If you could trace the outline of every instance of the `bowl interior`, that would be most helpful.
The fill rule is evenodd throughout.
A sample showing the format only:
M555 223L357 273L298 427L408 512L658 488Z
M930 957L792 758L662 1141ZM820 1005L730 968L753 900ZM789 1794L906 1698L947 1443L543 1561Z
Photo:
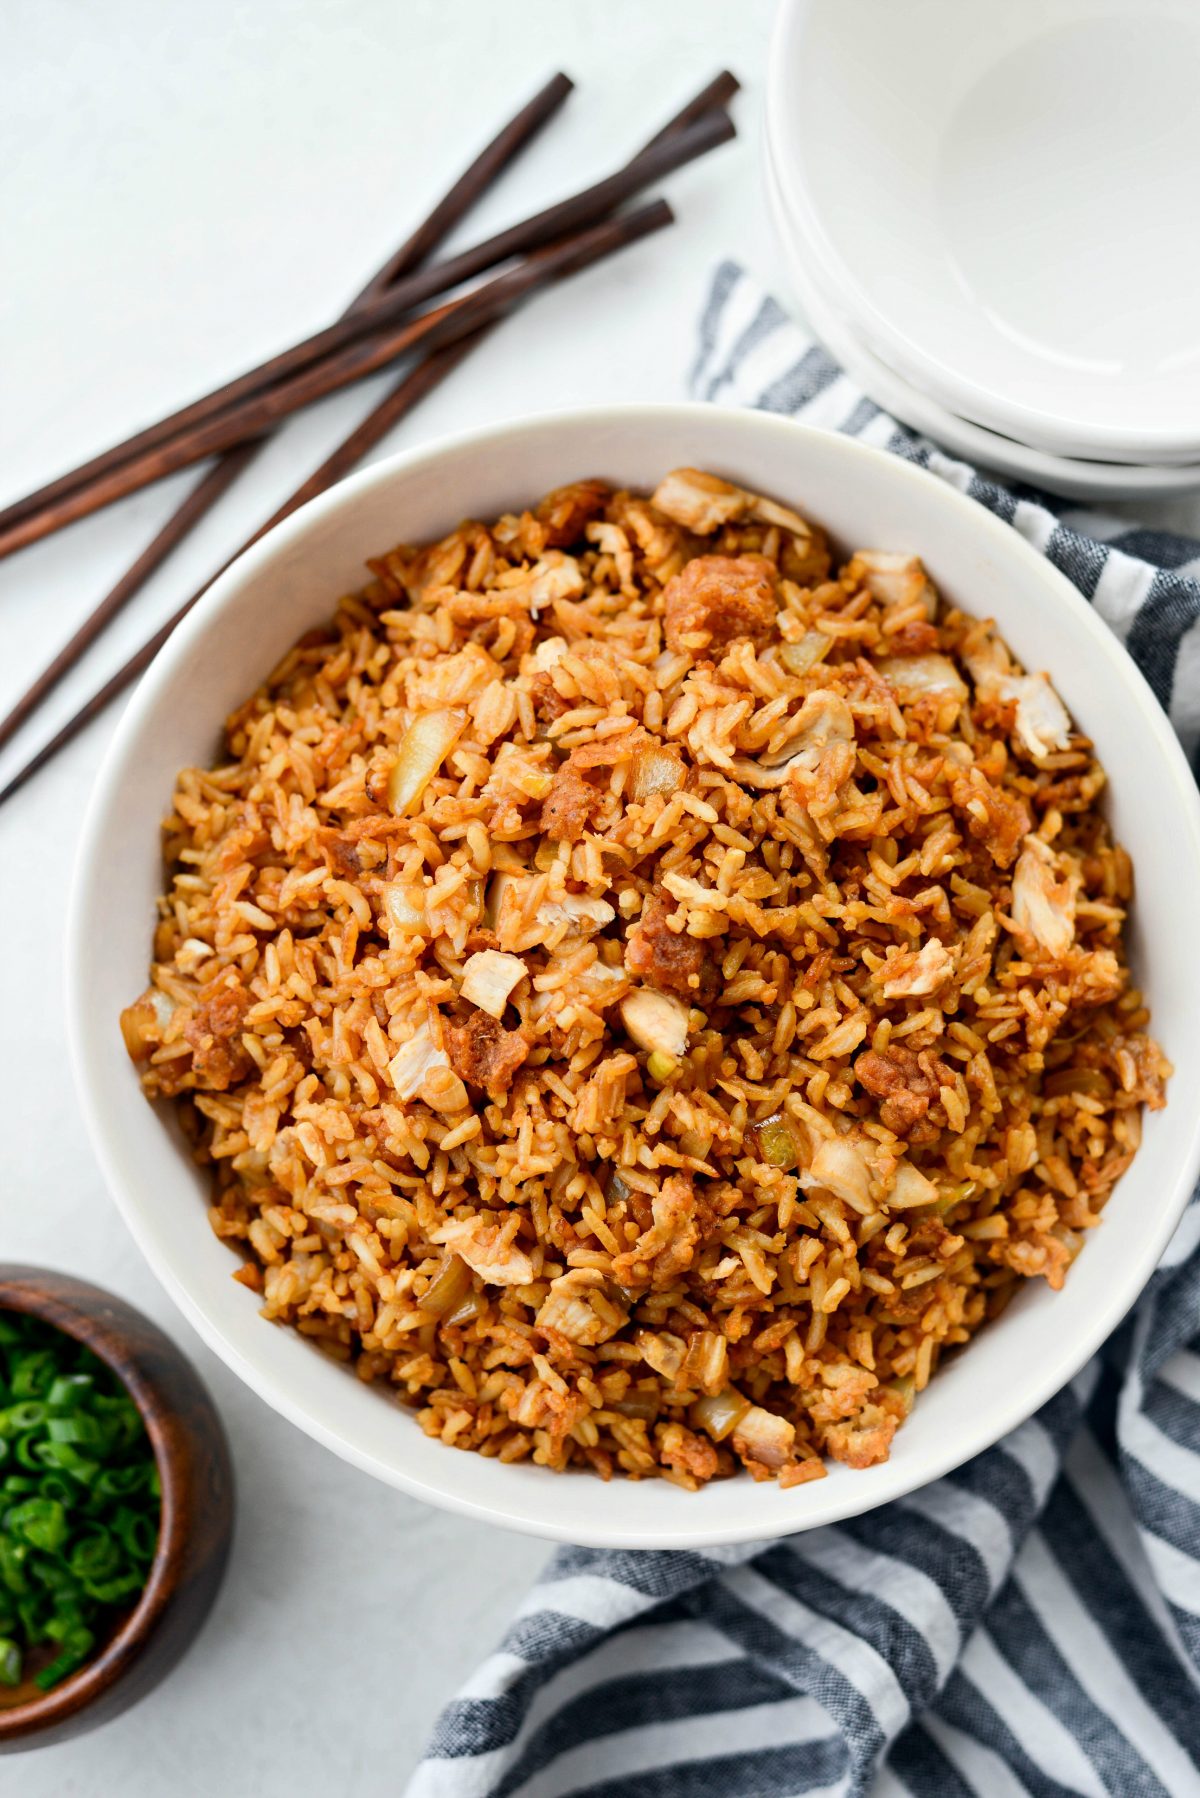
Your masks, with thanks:
M1121 460L1195 460L1200 392L1200 325L1186 297L1200 271L1200 250L1171 226L1186 196L1192 165L1186 98L1200 75L1200 18L1186 0L1012 0L980 31L973 9L949 0L915 0L894 9L854 0L835 7L785 0L773 49L768 125L791 208L809 221L874 351L953 410L1051 451Z
M358 1466L423 1498L528 1531L575 1542L650 1547L759 1538L853 1514L939 1475L1014 1426L1072 1375L1127 1309L1155 1263L1189 1192L1200 1151L1200 1048L1178 959L1191 953L1193 895L1200 885L1200 832L1195 785L1160 709L1118 644L1069 584L1013 531L932 477L862 445L762 414L687 406L618 408L539 419L396 457L343 484L270 534L227 573L172 639L132 699L99 779L81 850L70 928L68 992L77 1075L94 1142L118 1204L152 1266L215 1350L273 1406ZM147 1106L119 1039L117 1012L145 985L156 896L162 886L159 828L179 766L217 755L220 723L300 633L328 616L338 595L362 584L364 557L530 501L559 483L593 474L644 488L682 462L709 468L788 501L824 524L839 544L919 551L945 593L976 614L992 614L1027 665L1051 671L1066 702L1092 735L1112 778L1111 817L1140 874L1132 952L1154 1009L1154 1028L1178 1066L1169 1107L1148 1119L1144 1146L1058 1296L1035 1284L924 1393L886 1465L862 1473L835 1466L827 1479L786 1492L736 1479L688 1495L668 1484L556 1477L529 1465L508 1467L434 1443L386 1396L360 1384L290 1331L266 1327L253 1294L230 1278L236 1261L208 1229L205 1182L185 1153L168 1111Z

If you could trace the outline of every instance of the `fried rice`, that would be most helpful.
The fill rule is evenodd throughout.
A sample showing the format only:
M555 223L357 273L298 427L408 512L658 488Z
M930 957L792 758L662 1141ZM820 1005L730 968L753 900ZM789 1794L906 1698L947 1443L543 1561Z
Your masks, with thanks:
M685 468L645 497L582 480L533 507L370 562L372 583L302 640L228 722L223 760L178 776L149 990L121 1016L147 1095L171 1099L213 1185L211 1220L267 1318L291 1326L412 1407L426 1433L487 1456L697 1485L742 1470L787 1485L879 1461L932 1373L1032 1277L1058 1287L1139 1143L1143 1106L1162 1106L1169 1071L1126 967L1122 935L1133 875L1100 810L1105 775L1044 674L1025 674L993 629L941 600L916 556L860 550L836 573L823 534L785 505Z

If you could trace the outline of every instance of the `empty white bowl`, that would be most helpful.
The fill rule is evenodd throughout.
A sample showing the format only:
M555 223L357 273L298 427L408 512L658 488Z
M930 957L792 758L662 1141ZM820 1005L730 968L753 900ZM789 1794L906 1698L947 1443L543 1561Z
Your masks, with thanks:
M1194 895L1200 888L1200 802L1182 754L1161 710L1122 649L1067 581L1012 530L934 477L864 445L769 415L699 406L626 406L537 418L402 453L343 483L276 528L226 571L166 645L129 702L99 776L80 850L68 936L67 996L76 1077L95 1149L118 1206L154 1270L208 1343L269 1404L357 1466L400 1489L459 1512L551 1538L622 1547L678 1547L759 1539L855 1515L935 1478L996 1441L1056 1392L1091 1355L1135 1299L1166 1245L1200 1164L1200 1050L1188 969L1194 954ZM646 489L680 463L695 463L787 500L829 528L840 548L861 545L920 552L942 591L974 612L995 615L1014 650L1034 669L1050 669L1067 704L1092 736L1110 774L1112 823L1133 856L1141 885L1130 946L1159 1037L1177 1064L1168 1108L1147 1118L1144 1145L1058 1295L1036 1281L922 1395L885 1464L860 1473L835 1464L826 1479L786 1491L739 1476L690 1495L669 1484L555 1475L531 1465L506 1466L436 1443L385 1393L362 1384L291 1331L262 1321L255 1295L231 1279L236 1260L209 1230L205 1179L192 1163L169 1108L148 1105L121 1042L117 1013L145 985L161 870L159 829L179 766L218 755L222 721L299 635L330 615L339 595L363 582L365 556L445 531L466 514L488 519L565 481L593 474Z
M1200 461L1200 241L1190 228L1196 177L1195 95L1200 82L1200 11L1191 0L1014 0L985 14L959 0L911 0L893 7L876 0L783 0L771 52L767 129L789 212L817 246L862 340L884 363L953 412L1048 452L1119 462Z
M952 411L883 362L860 337L814 248L787 210L769 147L764 162L768 198L794 292L807 324L858 387L887 413L978 468L1033 485L1062 497L1085 500L1164 496L1200 490L1200 464L1112 463L1058 455L993 431Z

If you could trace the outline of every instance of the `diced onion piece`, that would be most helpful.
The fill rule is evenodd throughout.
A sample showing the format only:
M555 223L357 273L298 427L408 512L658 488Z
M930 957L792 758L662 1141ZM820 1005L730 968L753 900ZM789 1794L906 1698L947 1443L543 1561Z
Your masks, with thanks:
M396 761L389 774L387 792L389 806L394 815L401 816L413 810L429 783L437 773L443 761L461 735L467 721L467 713L452 709L443 709L420 714L402 739Z
M490 949L474 953L465 964L459 996L498 1019L502 1016L511 994L527 973L524 962L517 956Z
M689 1018L688 1009L677 998L645 988L637 988L625 997L620 1004L621 1017L629 1035L637 1045L653 1053L657 1052L678 1061L686 1052Z
M498 918L505 905L505 894L514 884L518 877L506 869L492 873L485 890L484 917L488 928L495 929Z
M417 1095L431 1070L450 1067L448 1056L435 1043L428 1023L422 1023L409 1040L396 1053L389 1064L389 1075L395 1090L402 1099L411 1099Z
M786 1170L794 1169L799 1165L800 1152L794 1136L782 1114L776 1113L753 1126L753 1130L761 1158L770 1164Z
M808 672L822 661L830 648L832 639L825 632L807 631L798 642L784 644L780 650L780 659L789 672L799 675Z
M1043 1097L1056 1098L1066 1096L1083 1096L1105 1103L1111 1101L1113 1092L1111 1081L1102 1070L1086 1068L1062 1068L1048 1075L1043 1082Z
M904 1407L904 1415L908 1416L912 1411L916 1394L916 1382L912 1376L901 1376L888 1383L887 1389L897 1394Z
M683 1369L683 1383L708 1395L718 1394L726 1387L729 1372L727 1339L719 1330L698 1331L690 1337Z
M653 1370L665 1379L672 1382L677 1379L686 1353L686 1345L683 1339L669 1332L654 1332L641 1329L635 1339L636 1347Z
M939 1196L938 1187L909 1162L903 1159L896 1168L892 1185L884 1202L886 1207L900 1209L935 1204Z
M720 1394L702 1396L690 1407L689 1420L693 1426L704 1430L714 1441L724 1441L752 1408L751 1402L733 1387L728 1385Z
M384 888L384 900L388 921L397 932L403 934L422 934L428 930L423 888L393 881Z
M609 1408L624 1417L652 1423L657 1417L660 1409L660 1400L656 1394L638 1389L632 1389L624 1398L612 1403Z
M451 1254L423 1294L417 1301L418 1309L439 1315L451 1311L461 1303L472 1286L471 1272L466 1263L457 1254Z
M874 1169L869 1150L865 1142L847 1135L824 1138L818 1146L807 1169L799 1172L799 1183L803 1189L825 1188L864 1215L871 1210L870 1185Z
M444 1320L449 1326L461 1326L472 1321L483 1313L486 1305L486 1298L472 1289L454 1309L447 1314Z
M630 793L633 801L640 803L653 796L673 794L683 786L686 776L683 764L679 756L670 750L655 746L644 750L634 757Z

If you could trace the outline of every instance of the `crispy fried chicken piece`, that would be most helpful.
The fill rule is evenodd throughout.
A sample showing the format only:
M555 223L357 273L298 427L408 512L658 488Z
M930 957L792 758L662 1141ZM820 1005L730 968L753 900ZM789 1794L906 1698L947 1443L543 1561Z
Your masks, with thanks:
M602 512L611 496L611 488L599 479L587 479L564 486L546 495L536 507L533 516L542 538L540 548L567 548L581 540L588 522Z
M773 565L763 556L748 554L739 557L711 556L696 557L667 583L663 595L665 640L673 652L691 652L698 656L721 653L734 641L747 638L759 646L766 641L774 625L776 613Z
M631 976L661 990L673 992L689 998L697 998L704 984L705 956L703 944L685 934L672 930L667 921L677 909L673 899L657 890L646 897L639 920L627 934L624 958L625 966Z
M714 1444L684 1427L678 1425L666 1432L661 1452L663 1462L677 1471L702 1482L712 1479L719 1470L719 1456Z
M243 1020L252 998L243 985L237 968L225 970L203 989L200 1004L184 1029L184 1036L193 1051L193 1066L198 1086L207 1090L226 1091L249 1071L251 1059L240 1041Z
M543 833L554 841L572 843L578 841L586 828L593 810L601 795L586 779L572 760L568 759L555 773L551 789L542 805L540 827Z
M899 1136L905 1136L923 1119L938 1096L940 1086L952 1083L953 1072L929 1050L917 1052L901 1043L892 1043L883 1052L869 1051L859 1056L854 1065L855 1077L868 1093L881 1100L880 1117L885 1126Z
M529 1055L529 1043L522 1030L509 1031L485 1012L476 1009L463 1025L448 1025L445 1030L446 1046L452 1068L466 1083L491 1092L506 1092L510 1086L514 1075Z
M1029 832L1031 822L1028 807L1020 797L996 788L977 767L956 774L950 786L951 797L956 808L965 814L969 833L984 846L995 863L1003 869L1012 863L1022 840Z

